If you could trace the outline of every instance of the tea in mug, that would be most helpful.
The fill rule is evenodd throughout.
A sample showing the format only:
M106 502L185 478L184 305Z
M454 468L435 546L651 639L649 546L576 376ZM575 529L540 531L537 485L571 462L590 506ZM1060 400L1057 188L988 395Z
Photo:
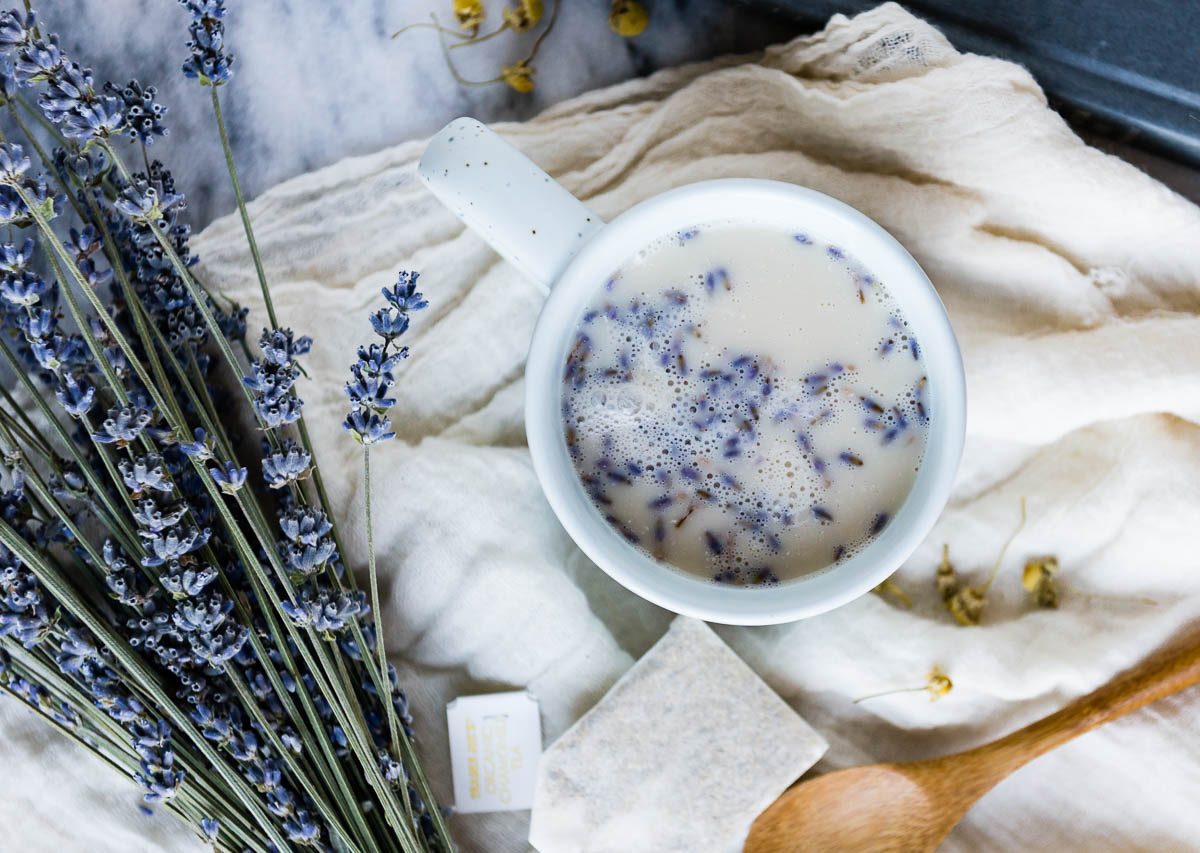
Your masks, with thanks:
M885 529L910 492L925 449L931 414L921 345L885 284L855 260L848 248L826 244L809 234L744 223L706 223L657 240L621 266L598 290L581 317L563 368L562 410L565 441L584 489L605 519L633 544L668 566L717 582L738 585L773 584L801 577L851 557Z

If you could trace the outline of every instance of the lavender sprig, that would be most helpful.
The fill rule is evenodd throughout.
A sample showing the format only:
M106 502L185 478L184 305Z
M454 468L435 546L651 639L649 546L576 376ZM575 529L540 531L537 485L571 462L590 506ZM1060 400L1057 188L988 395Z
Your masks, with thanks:
M388 305L370 315L371 324L382 343L359 348L357 361L350 368L352 379L344 386L352 408L342 426L363 446L364 495L369 577L371 592L371 608L378 614L380 599L373 538L370 451L372 445L394 438L386 412L397 402L387 394L396 381L391 371L408 355L408 347L396 345L396 340L409 329L411 312L425 308L428 304L416 289L420 273L401 271L395 284L381 291ZM385 703L391 743L400 744L398 717L392 705ZM383 636L376 635L376 648L379 673L389 673ZM439 832L445 832L438 817L433 820Z

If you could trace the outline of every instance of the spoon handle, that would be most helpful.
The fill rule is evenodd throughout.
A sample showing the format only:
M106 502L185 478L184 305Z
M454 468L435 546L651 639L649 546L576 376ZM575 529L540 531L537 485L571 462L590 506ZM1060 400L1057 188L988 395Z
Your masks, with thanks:
M997 779L1007 775L1030 760L1085 732L1140 708L1146 704L1200 682L1200 642L1193 641L1190 645L1177 651L1153 656L1094 691L1072 702L1057 712L1005 737L970 751L966 754L995 770Z

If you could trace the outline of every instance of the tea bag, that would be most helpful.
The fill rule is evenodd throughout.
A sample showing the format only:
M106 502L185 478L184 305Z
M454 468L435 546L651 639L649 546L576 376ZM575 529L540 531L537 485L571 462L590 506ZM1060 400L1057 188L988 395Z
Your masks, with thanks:
M827 743L773 691L703 622L678 616L662 639L618 681L605 697L546 751L540 761L529 842L542 853L658 853L736 850L754 819L827 750Z

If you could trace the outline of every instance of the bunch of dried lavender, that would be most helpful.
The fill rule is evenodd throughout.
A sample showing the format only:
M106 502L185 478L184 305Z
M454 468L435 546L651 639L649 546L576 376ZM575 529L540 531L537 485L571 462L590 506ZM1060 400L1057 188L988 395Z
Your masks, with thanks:
M233 61L224 44L224 0L179 0L192 17L185 74L207 87L269 319L254 356L246 340L245 308L219 304L194 275L183 202L169 172L145 150L168 131L153 86L97 84L91 72L64 54L56 36L43 32L33 10L0 12L0 104L25 139L0 139L0 218L11 236L0 248L0 353L17 387L0 387L0 436L5 485L0 491L0 694L8 694L143 787L145 800L176 813L213 847L230 850L449 851L454 846L417 757L407 704L376 627L378 585L371 550L371 602L347 570L295 386L310 340L279 325L247 214L221 112L219 87L231 81ZM423 307L413 275L388 292L391 306L371 318L385 343L359 352L351 427L364 445L391 436L383 413L409 311ZM240 401L258 428L251 448L227 415ZM122 136L141 146L146 171L131 172L117 143ZM55 143L46 152L26 119Z

